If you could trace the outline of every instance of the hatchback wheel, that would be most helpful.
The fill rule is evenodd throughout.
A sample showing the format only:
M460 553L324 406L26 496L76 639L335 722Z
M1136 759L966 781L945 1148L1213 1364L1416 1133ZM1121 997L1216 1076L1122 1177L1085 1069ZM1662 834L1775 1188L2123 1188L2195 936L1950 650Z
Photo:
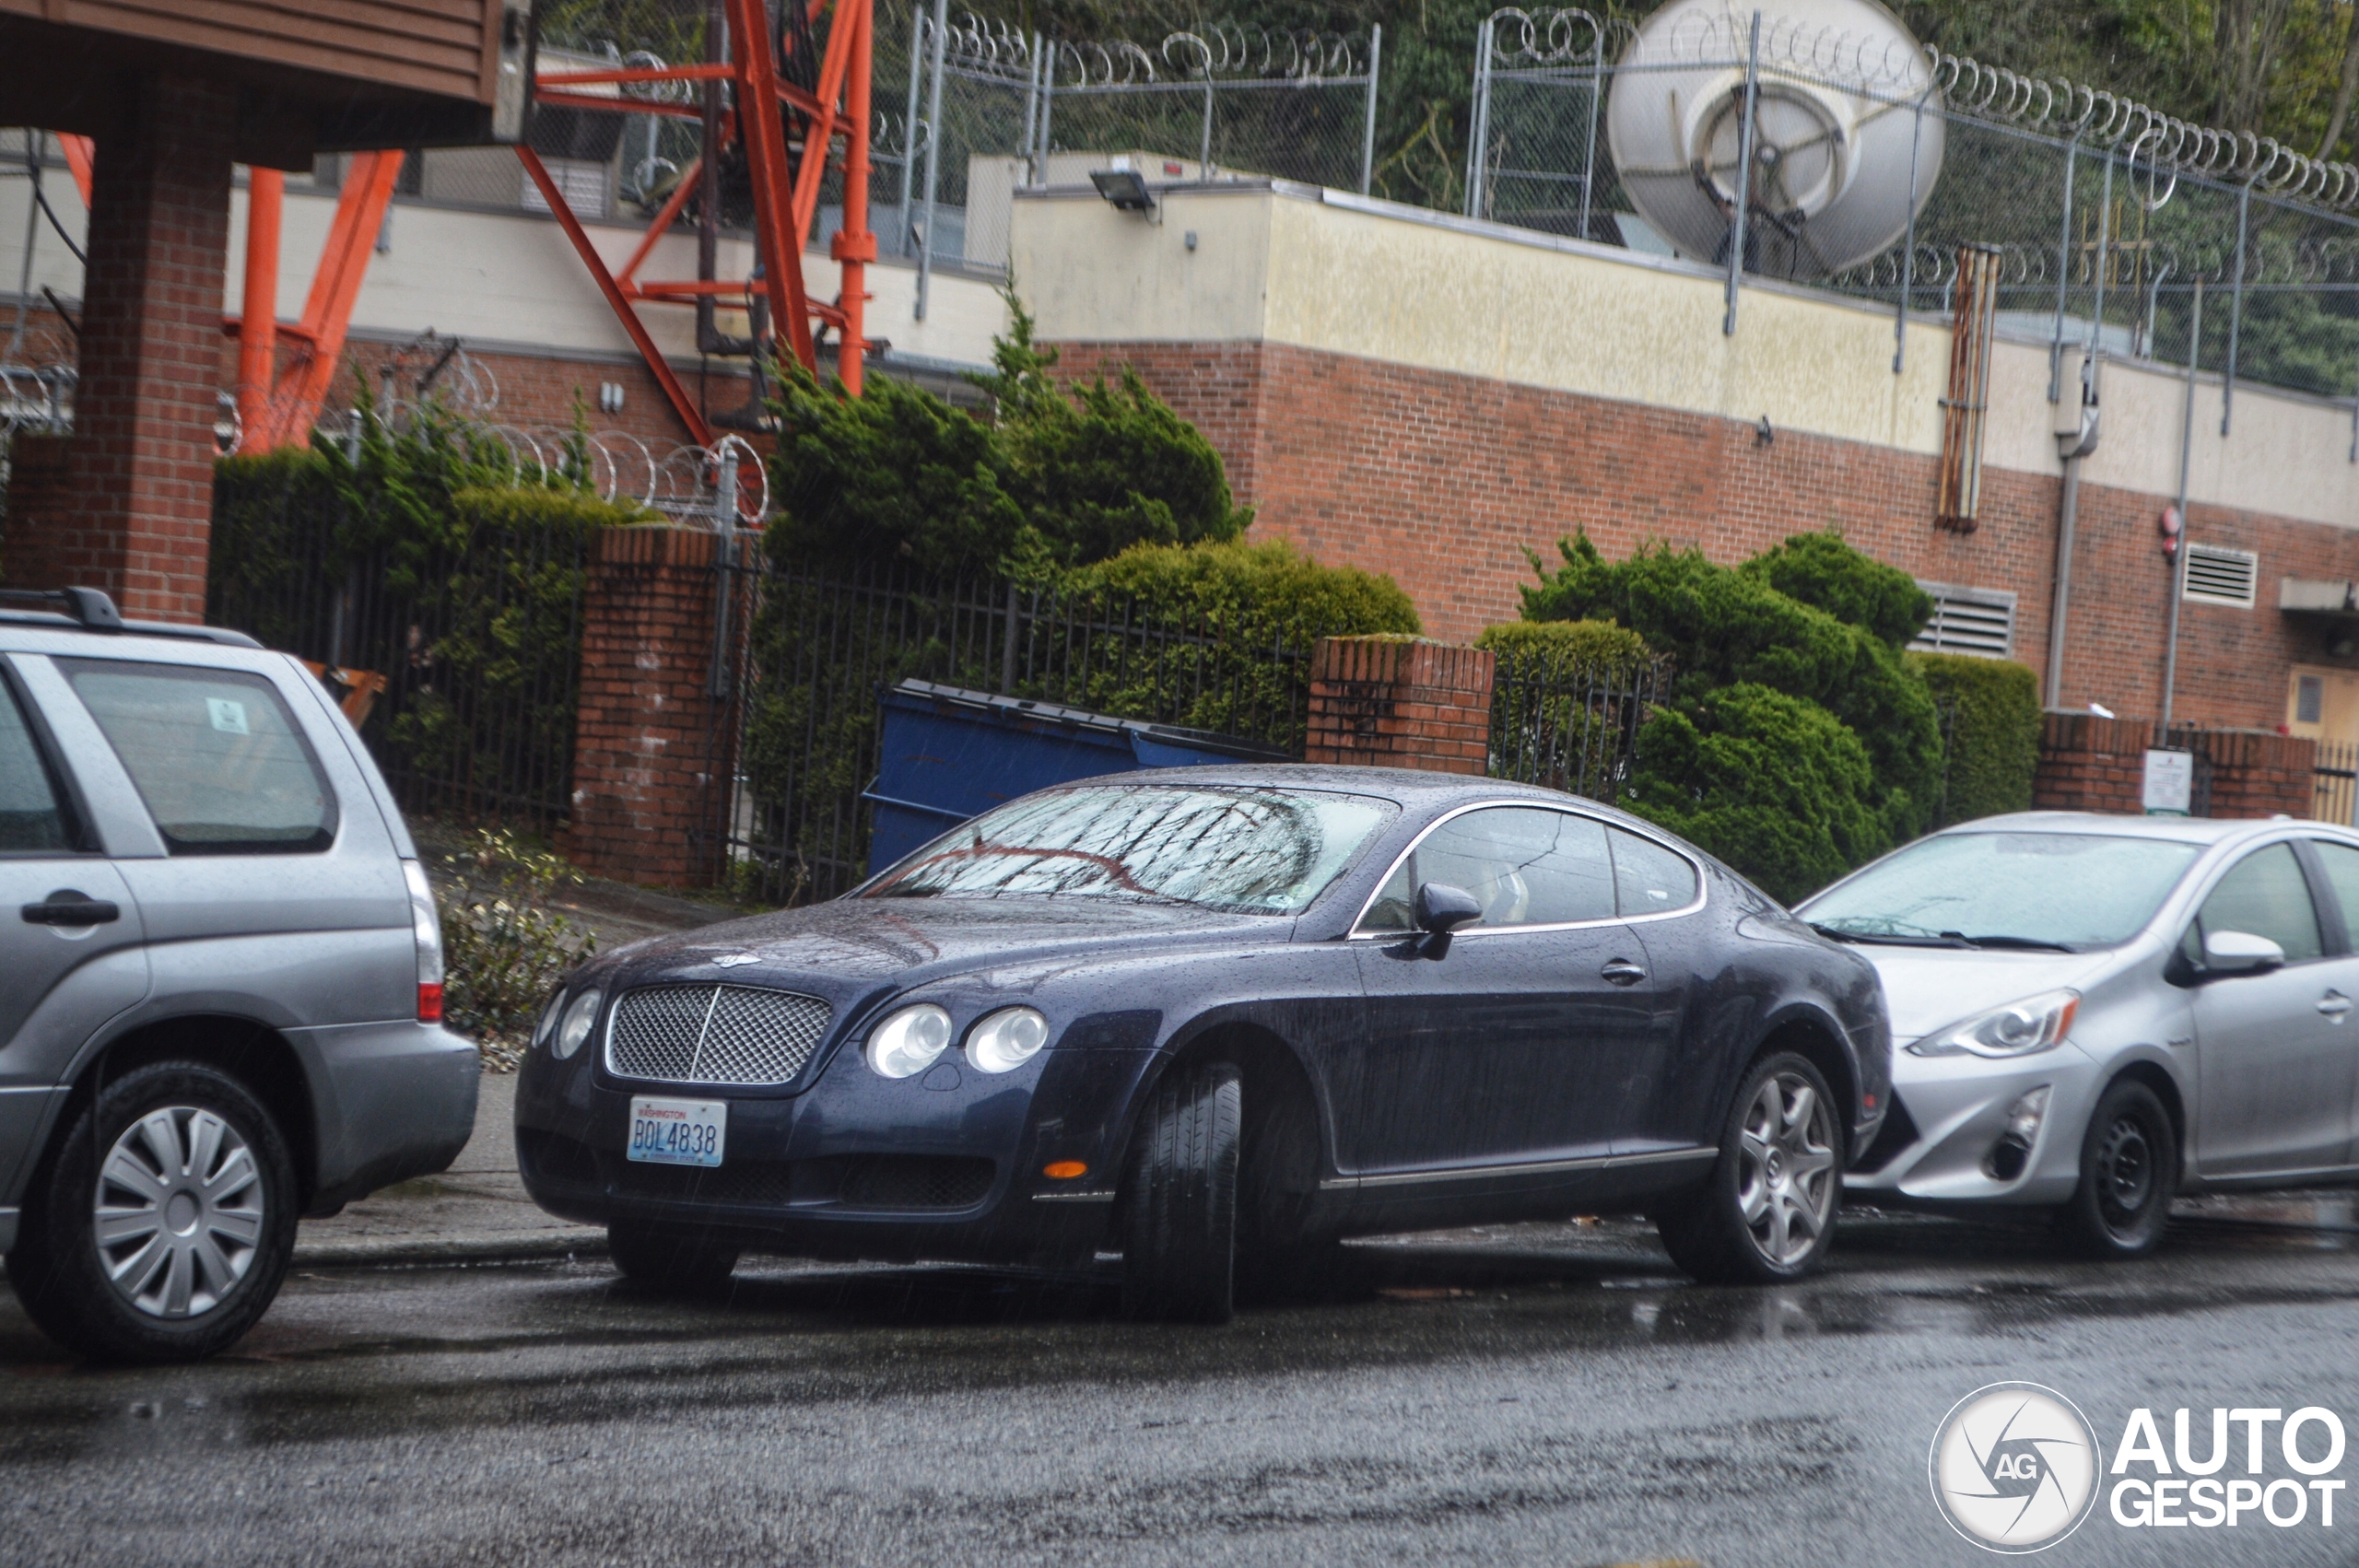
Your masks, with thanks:
M30 1317L59 1342L93 1358L147 1363L197 1360L234 1344L269 1307L291 1258L298 1216L293 1169L284 1140L268 1112L240 1082L201 1062L164 1062L135 1070L105 1089L65 1131L52 1168L27 1205L18 1246L7 1258L9 1278Z
M732 1276L740 1256L738 1248L716 1245L702 1234L616 1222L609 1223L609 1256L620 1272L634 1282L665 1290L693 1293L717 1289Z
M1238 1170L1241 1138L1241 1082L1234 1065L1210 1063L1167 1075L1144 1114L1134 1142L1123 1189L1124 1309L1133 1316L1211 1324L1226 1323L1234 1311Z
M1840 1143L1833 1098L1820 1071L1803 1056L1780 1052L1757 1062L1743 1080L1725 1128L1719 1158L1702 1188L1654 1212L1659 1231L1675 1263L1701 1281L1730 1283L1775 1282L1801 1278L1821 1267L1832 1242L1841 1190Z
M2087 1253L2101 1258L2130 1258L2150 1253L2162 1239L2177 1182L2178 1153L2175 1130L2162 1102L2147 1085L2127 1078L2110 1084L2094 1110L2083 1139L2080 1187L2060 1212L2066 1228Z

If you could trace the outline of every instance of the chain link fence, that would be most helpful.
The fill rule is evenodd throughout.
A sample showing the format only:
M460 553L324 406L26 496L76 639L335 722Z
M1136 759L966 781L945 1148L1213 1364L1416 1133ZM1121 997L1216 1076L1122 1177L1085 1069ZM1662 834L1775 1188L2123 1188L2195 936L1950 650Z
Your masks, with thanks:
M1731 268L1731 311L1741 275L1778 276L1891 306L1898 330L1903 311L1949 312L1963 246L1997 252L1996 325L2009 336L2048 339L2060 392L2085 352L2187 365L2223 380L2220 421L2231 425L2236 385L2245 382L2351 403L2359 453L2359 167L2314 161L2268 139L2195 127L2133 100L2058 78L2036 79L1894 40L1816 31L1765 11L1755 27L1735 14L1645 40L1626 23L1576 9L1500 9L1476 35L1466 216ZM1728 103L1691 167L1621 169L1608 126L1618 90L1682 115L1675 94L1702 81ZM1827 203L1874 179L1884 181L1887 238L1831 257L1816 245ZM1721 211L1717 228L1684 243L1642 215L1630 186L1662 192L1689 181ZM1814 98L1858 104L1851 145L1795 107ZM1742 233L1743 264L1729 265Z

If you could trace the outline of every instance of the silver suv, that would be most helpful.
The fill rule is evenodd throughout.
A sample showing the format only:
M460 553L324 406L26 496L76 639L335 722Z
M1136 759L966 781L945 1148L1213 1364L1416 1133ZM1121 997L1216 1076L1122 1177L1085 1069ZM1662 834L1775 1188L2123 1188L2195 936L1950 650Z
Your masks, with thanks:
M230 631L123 622L103 593L76 589L57 593L0 592L0 1244L17 1295L40 1327L74 1350L108 1360L190 1360L227 1347L261 1317L286 1274L299 1215L324 1215L380 1187L448 1167L470 1136L480 1073L475 1047L441 1027L441 944L431 895L394 800L349 724L302 665Z

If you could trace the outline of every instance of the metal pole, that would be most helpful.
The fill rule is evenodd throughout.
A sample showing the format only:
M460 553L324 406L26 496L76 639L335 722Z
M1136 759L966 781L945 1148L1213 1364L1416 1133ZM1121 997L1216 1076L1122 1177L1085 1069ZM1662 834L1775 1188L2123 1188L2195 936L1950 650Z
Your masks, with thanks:
M2177 499L2179 528L2172 558L2165 660L2158 735L2165 746L2172 718L2184 577L2189 552L2188 503L2192 430L2203 301L2203 279L2199 275L2195 281L2191 310L2190 345L2186 372L2182 438Z
M1761 15L1757 10L1753 13L1741 124L1734 219L1731 227L1723 331L1725 335L1733 335L1736 326L1739 290L1747 238L1750 181L1757 88Z
M1590 67L1590 88L1587 107L1587 129L1584 145L1584 165L1582 180L1579 238L1591 240L1590 224L1594 168L1594 150L1602 72L1603 33L1593 33L1593 51Z
M926 315L934 251L934 229L937 214L941 105L945 63L947 0L935 0L929 49L932 77L928 89L925 160L924 219L920 237L919 266L914 306L914 319L923 321Z
M1494 23L1488 17L1478 27L1477 50L1464 215L1472 218L1483 216L1483 194L1490 81L1490 67Z
M904 125L904 146L900 165L895 255L909 256L913 237L911 205L913 191L922 44L924 34L922 1L911 8L911 29L908 43L909 73Z
M1038 109L1039 63L1038 56L1036 33L1034 41L1036 46L1028 57L1022 136L1019 145L1027 166L1026 182L1030 183L1029 169L1031 154L1036 130Z
M2059 274L2055 323L2050 353L2050 378L2047 400L2056 404L2061 397L2061 351L2069 287L2072 213L2078 145L2082 129L2077 125L2068 143L2059 251Z
M2238 191L2236 253L2227 357L2224 370L2221 434L2224 437L2230 433L2233 391L2237 369L2242 300L2244 295L2248 224L2248 210L2251 184L2249 181Z
M2094 283L2092 318L2088 341L2089 353L2093 357L2101 351L2102 316L2109 271L2111 187L2113 181L2112 146L2107 146L2101 194L2100 226Z
M1003 637L999 693L1012 696L1015 683L1014 674L1018 632L1019 591L1017 583L1012 579L1007 584L1006 621Z
M1895 350L1893 362L1893 374L1902 374L1905 358L1905 336L1908 307L1913 287L1914 238L1917 209L1917 174L1924 101L1921 96L1913 112L1911 158L1902 280L1895 323Z
M2071 568L2076 534L2077 494L2081 458L2065 458L2055 580L2044 694L2046 708L2060 708L2066 626L2071 583Z
M1048 162L1051 150L1051 120L1053 105L1053 79L1057 46L1053 41L1045 41L1046 52L1043 58L1040 110L1037 146L1037 182L1044 186L1047 182Z
M1214 88L1211 55L1207 50L1203 68L1204 75L1204 96L1198 178L1200 182L1209 182L1213 174L1212 154L1214 103Z
M1359 189L1363 196L1371 194L1373 160L1378 106L1378 88L1382 33L1380 24L1372 24L1367 64L1367 76Z

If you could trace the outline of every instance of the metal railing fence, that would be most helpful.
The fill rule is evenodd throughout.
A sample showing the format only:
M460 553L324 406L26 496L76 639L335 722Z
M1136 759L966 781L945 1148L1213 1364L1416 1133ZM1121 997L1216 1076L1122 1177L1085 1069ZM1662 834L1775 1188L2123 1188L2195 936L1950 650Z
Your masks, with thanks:
M2354 820L2354 808L2359 808L2359 744L2321 741L2317 745L2315 766L2315 794L2311 816L2319 821L2348 825L2359 825L2359 820Z
M1629 780L1638 729L1669 689L1671 666L1661 658L1626 665L1603 666L1553 660L1543 654L1502 655L1496 663L1492 696L1488 770L1492 777L1546 786L1613 804Z
M863 794L878 770L879 691L911 676L999 695L1254 739L1300 754L1308 708L1309 657L1326 626L1221 616L1117 594L1062 592L991 578L947 581L898 570L833 575L762 563L749 551L745 565L722 568L754 576L751 632L732 656L741 732L727 829L727 854L738 893L751 899L785 905L832 897L864 879L872 823Z

